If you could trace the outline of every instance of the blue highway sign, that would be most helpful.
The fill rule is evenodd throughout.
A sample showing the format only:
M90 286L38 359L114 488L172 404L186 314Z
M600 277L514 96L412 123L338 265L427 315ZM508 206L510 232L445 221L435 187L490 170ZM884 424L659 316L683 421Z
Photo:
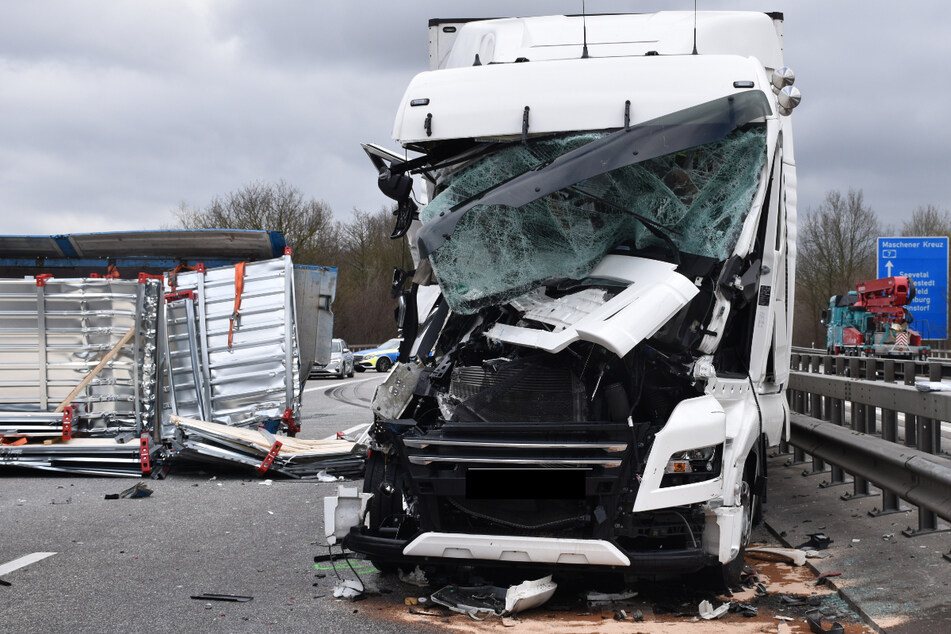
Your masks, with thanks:
M915 319L911 327L919 332L925 339L946 339L948 330L948 237L878 237L877 277L906 276L912 279L916 290L915 298L907 307Z

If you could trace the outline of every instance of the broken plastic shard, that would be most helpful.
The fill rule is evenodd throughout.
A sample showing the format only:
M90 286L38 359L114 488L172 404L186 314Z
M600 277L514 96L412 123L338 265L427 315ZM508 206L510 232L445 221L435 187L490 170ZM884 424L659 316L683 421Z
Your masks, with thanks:
M518 297L550 278L583 279L606 253L621 245L642 249L665 244L629 212L662 225L681 251L724 260L732 250L750 208L765 164L765 128L756 127L732 133L720 141L625 167L577 183L517 208L504 205L475 205L461 216L450 239L429 255L443 294L455 312L465 314ZM480 192L600 137L596 134L587 133L537 141L526 146L509 145L439 180L442 190L422 213L424 223Z
M728 602L721 605L718 608L714 609L708 600L704 600L699 605L699 613L702 618L706 620L718 619L729 611L731 604Z
M588 606L603 605L631 599L637 596L637 591L626 591L618 593L605 593L593 591L589 591L585 596Z
M534 581L530 580L508 588L505 597L505 614L516 614L543 605L552 597L558 585L552 581L552 575L542 578Z
M344 580L334 588L333 595L336 598L342 598L352 600L364 592L364 587L362 583L358 581Z
M419 566L417 565L415 569L410 573L405 573L402 569L398 569L398 574L400 581L412 585L419 587L425 587L429 585L429 582L425 574Z

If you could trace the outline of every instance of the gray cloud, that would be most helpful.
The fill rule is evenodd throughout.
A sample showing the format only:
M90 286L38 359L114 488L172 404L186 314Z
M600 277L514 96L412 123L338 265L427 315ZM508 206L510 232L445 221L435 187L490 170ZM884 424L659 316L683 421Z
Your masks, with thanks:
M427 68L427 19L435 17L579 13L581 2L411 2L314 3L301 0L219 2L192 0L134 3L115 0L97 3L56 1L0 4L0 212L6 222L5 233L47 233L153 228L174 222L171 213L182 201L195 207L253 181L283 179L331 205L341 219L353 208L374 209L388 202L376 191L374 175L358 144L365 140L396 147L389 138L397 105L412 75ZM828 189L860 188L884 222L898 226L919 203L949 206L943 185L949 166L949 133L942 124L947 92L943 71L951 46L944 34L951 9L939 2L923 2L903 11L886 2L777 3L700 1L700 9L786 9L786 62L795 69L805 100L794 116L801 210L817 206ZM589 12L692 8L692 3L587 1Z

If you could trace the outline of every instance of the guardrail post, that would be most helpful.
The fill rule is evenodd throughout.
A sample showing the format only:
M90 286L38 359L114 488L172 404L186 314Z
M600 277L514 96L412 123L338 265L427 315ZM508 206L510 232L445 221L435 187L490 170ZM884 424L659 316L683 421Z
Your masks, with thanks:
M867 405L853 401L851 405L851 414L850 427L854 430L862 433L866 433L867 417ZM853 474L853 492L843 494L840 499L849 500L872 496L868 480L856 474ZM861 367L861 359L856 357L849 360L849 375L852 380L861 380L862 376ZM873 359L869 361L874 364Z
M901 500L895 492L882 488L882 508L869 511L870 516L875 517L883 515L910 511L911 509L901 508ZM891 442L897 442L897 415L894 410L882 408L882 439ZM883 379L885 383L895 383L895 361L887 358L884 362L883 371Z
M828 420L823 414L822 402L823 398L819 393L814 393L809 396L810 414L813 418L824 420ZM807 476L815 475L824 473L828 470L825 461L818 457L812 455L812 470L803 470L802 475ZM819 355L811 355L810 369L812 373L819 374L821 359Z
M803 391L797 390L792 393L793 401L792 410L801 414L806 414L806 395ZM798 447L793 447L793 458L790 464L794 465L803 464L807 462L804 451ZM800 355L795 355L793 362L793 367L794 371L809 370L809 362Z
M872 434L876 434L877 420L877 407L870 405L866 405L865 433ZM869 381L875 381L877 377L877 368L878 360L874 358L867 358L865 361L865 379Z
M831 398L830 421L834 424L840 426L844 426L845 420L845 405L843 399ZM847 484L850 482L846 477L844 469L834 464L831 467L830 480L822 482L819 486L825 488ZM838 376L845 376L846 372L846 358L837 356L834 360L834 368L833 373Z
M930 454L937 454L939 450L940 436L940 421L924 417L918 417L918 449ZM947 531L951 529L939 529L936 513L919 505L918 510L918 528L914 530L910 527L902 532L906 537L912 537L920 535ZM939 363L933 362L928 365L929 381L941 381L941 367Z
M904 415L905 445L911 447L916 447L917 443L917 425L916 416L910 414L906 412ZM916 365L914 361L905 361L903 364L903 383L912 387L915 383L915 375Z
M937 420L925 419L930 421L930 428L926 430L922 428L922 435L927 434L930 438L929 443L930 449L923 449L935 455L942 453L941 444L941 421ZM942 364L932 361L929 365L929 380L933 382L941 382L942 378Z

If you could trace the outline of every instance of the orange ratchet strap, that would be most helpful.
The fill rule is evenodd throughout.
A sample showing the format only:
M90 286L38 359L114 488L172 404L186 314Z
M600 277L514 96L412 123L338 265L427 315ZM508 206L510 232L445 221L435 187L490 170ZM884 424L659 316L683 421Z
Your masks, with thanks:
M233 333L235 326L239 321L240 317L239 313L244 285L244 280L245 262L240 262L235 265L235 300L233 313L230 319L228 338L228 344L229 350L233 345Z

